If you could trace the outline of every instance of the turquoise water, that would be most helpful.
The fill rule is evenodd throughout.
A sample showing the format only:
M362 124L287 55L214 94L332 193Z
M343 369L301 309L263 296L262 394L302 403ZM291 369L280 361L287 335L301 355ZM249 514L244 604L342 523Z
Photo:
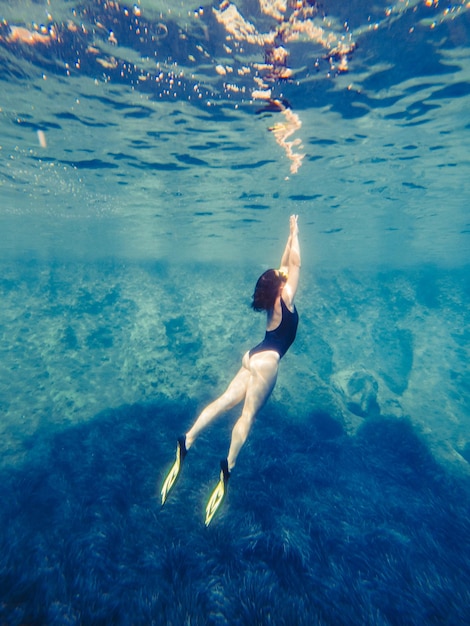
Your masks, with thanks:
M233 4L72 2L51 1L0 3L0 294L0 428L2 511L0 515L0 623L9 624L466 624L470 622L469 485L470 441L469 338L469 218L466 184L470 174L470 68L468 3L326 3L240 2ZM204 508L226 451L235 410L203 434L188 457L183 478L162 511L155 495L172 460L177 436L189 428L199 410L230 382L244 352L262 339L263 319L248 309L254 285L261 271L279 263L291 213L299 213L303 268L297 303L301 321L296 341L282 362L276 389L257 420L233 474L224 508L208 529L203 528Z

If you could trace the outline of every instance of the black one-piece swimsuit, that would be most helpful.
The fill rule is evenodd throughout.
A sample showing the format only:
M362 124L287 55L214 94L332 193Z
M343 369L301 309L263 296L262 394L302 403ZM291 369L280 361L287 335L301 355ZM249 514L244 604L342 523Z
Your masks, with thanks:
M296 335L299 318L295 305L292 313L281 298L282 319L277 328L271 331L266 331L264 340L249 351L249 356L263 351L272 350L277 351L281 359L292 344Z

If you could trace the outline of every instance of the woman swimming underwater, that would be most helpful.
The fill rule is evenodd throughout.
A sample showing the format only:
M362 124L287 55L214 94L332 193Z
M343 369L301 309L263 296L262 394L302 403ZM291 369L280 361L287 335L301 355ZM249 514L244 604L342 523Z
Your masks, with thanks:
M225 392L202 411L188 432L177 439L176 459L163 484L161 491L161 500L164 504L181 471L182 465L188 451L202 430L222 414L243 401L243 406L241 414L234 426L227 458L221 461L220 479L207 504L205 525L209 524L220 505L225 495L230 474L235 465L239 453L248 436L256 415L268 399L275 385L280 361L295 339L298 323L298 315L294 302L299 280L301 262L300 249L298 238L298 216L293 214L290 218L290 231L279 269L269 269L261 275L257 282L253 297L252 308L257 311L266 311L267 317L266 333L263 341L243 355L241 368L231 382Z

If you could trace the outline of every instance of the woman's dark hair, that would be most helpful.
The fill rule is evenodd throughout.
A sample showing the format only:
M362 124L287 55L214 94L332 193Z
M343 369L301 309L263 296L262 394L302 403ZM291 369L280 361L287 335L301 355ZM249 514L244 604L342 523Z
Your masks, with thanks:
M273 269L269 269L261 275L257 282L253 296L252 307L255 311L268 311L273 308L279 289L280 285L284 283L285 279L279 275L277 271Z

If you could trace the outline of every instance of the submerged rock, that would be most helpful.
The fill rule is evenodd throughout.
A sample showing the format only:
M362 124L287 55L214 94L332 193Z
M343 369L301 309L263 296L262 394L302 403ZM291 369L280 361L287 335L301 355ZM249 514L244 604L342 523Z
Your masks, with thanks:
M343 370L334 377L334 382L342 397L348 411L358 416L363 417L375 416L380 414L380 407L377 400L379 386L377 381L372 374L364 370L355 371L353 370Z

